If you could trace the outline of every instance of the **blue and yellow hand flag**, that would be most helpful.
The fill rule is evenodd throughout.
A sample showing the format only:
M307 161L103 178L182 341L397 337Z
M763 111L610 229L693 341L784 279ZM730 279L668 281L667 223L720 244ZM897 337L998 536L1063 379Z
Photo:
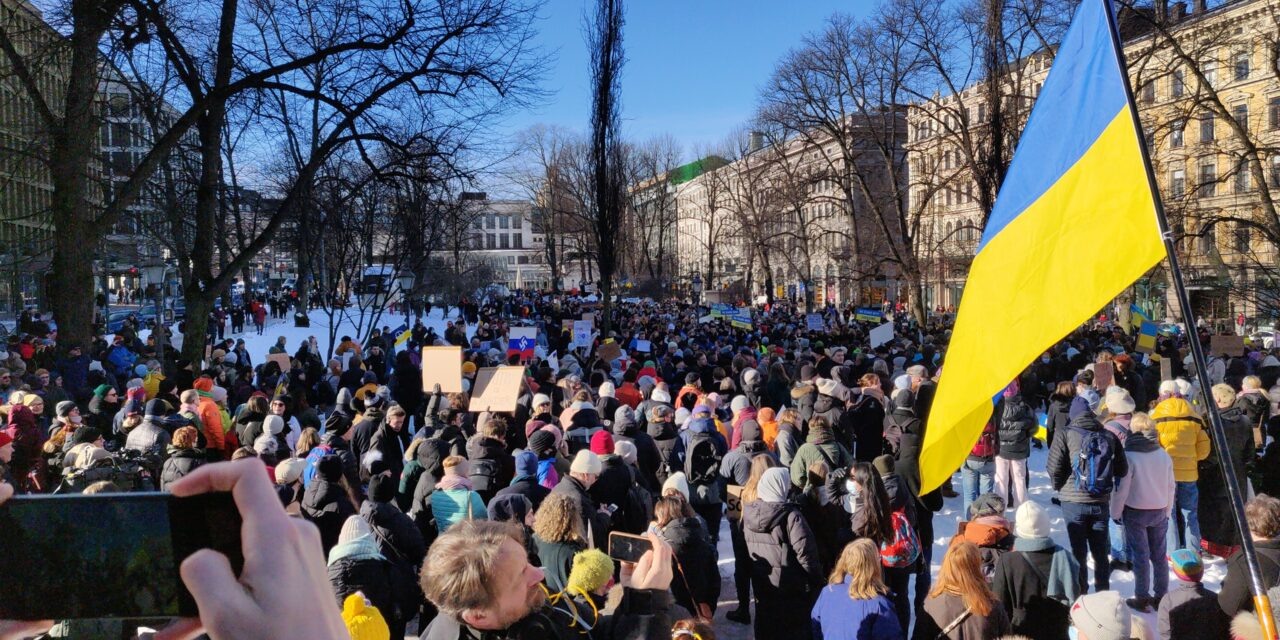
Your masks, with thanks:
M1148 321L1142 321L1137 336L1135 350L1142 353L1154 353L1157 341L1157 326L1154 322Z
M1147 316L1145 312L1135 304L1130 304L1130 324L1132 328L1139 328L1146 322L1152 322L1151 318Z
M992 398L1045 350L1080 325L1165 256L1157 216L1119 51L1113 38L1106 0L1084 0L1078 9L1028 121L971 266L939 387L931 410L920 462L922 493L938 486L962 464L993 411Z

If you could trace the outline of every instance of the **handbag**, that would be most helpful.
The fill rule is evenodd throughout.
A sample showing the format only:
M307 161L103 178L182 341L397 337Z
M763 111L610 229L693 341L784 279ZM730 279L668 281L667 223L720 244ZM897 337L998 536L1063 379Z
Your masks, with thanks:
M948 634L963 624L965 620L972 615L972 611L967 608L961 614L954 619L945 627L941 630L935 638L935 640L947 640Z

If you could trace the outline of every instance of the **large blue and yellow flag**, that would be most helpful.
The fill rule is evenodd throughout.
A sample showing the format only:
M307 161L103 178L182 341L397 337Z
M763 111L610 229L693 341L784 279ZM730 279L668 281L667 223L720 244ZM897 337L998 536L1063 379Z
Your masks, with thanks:
M1082 323L1165 256L1155 209L1120 56L1112 37L1107 0L1084 0L1078 9L1028 121L972 263L929 421L921 457L922 492L938 486L962 464L993 411L992 398L1044 351Z

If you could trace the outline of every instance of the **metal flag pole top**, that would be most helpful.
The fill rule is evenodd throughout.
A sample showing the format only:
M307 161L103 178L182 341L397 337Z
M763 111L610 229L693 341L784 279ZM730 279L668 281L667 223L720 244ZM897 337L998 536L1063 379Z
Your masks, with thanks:
M1204 350L1200 342L1194 315L1180 269L1174 239L1170 230L1138 115L1111 0L1099 0L1104 4L1108 19L1109 31L1119 64L1127 101L1153 200L1160 233L1165 246L1171 275L1188 336L1196 374L1205 403L1210 424L1210 432L1231 501L1232 511L1241 539L1242 550L1249 570L1255 610L1266 638L1277 640L1277 628L1244 511L1243 494L1236 477L1233 460L1227 453L1229 448L1220 414L1210 392L1212 385L1208 375Z

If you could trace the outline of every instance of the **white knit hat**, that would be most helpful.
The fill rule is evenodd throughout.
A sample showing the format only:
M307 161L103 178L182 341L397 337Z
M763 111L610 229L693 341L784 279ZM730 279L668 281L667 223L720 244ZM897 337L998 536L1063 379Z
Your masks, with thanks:
M677 472L669 476L662 486L663 493L672 488L677 490L688 500L690 496L690 488L686 477L683 472Z
M283 432L285 424L284 419L280 416L272 414L266 417L263 423L263 432L272 435L278 435Z
M1026 501L1015 511L1015 535L1020 538L1044 538L1050 536L1050 521L1047 513L1041 505L1032 501Z
M1127 390L1122 387L1112 385L1107 388L1105 398L1106 407L1114 414L1130 414L1134 412L1136 408L1136 404Z
M570 471L574 473L599 474L602 469L602 464L598 456L589 450L583 449L578 452L571 465Z
M349 542L363 535L371 535L371 530L368 524L358 515L352 515L347 518L342 527L338 540L338 544Z

